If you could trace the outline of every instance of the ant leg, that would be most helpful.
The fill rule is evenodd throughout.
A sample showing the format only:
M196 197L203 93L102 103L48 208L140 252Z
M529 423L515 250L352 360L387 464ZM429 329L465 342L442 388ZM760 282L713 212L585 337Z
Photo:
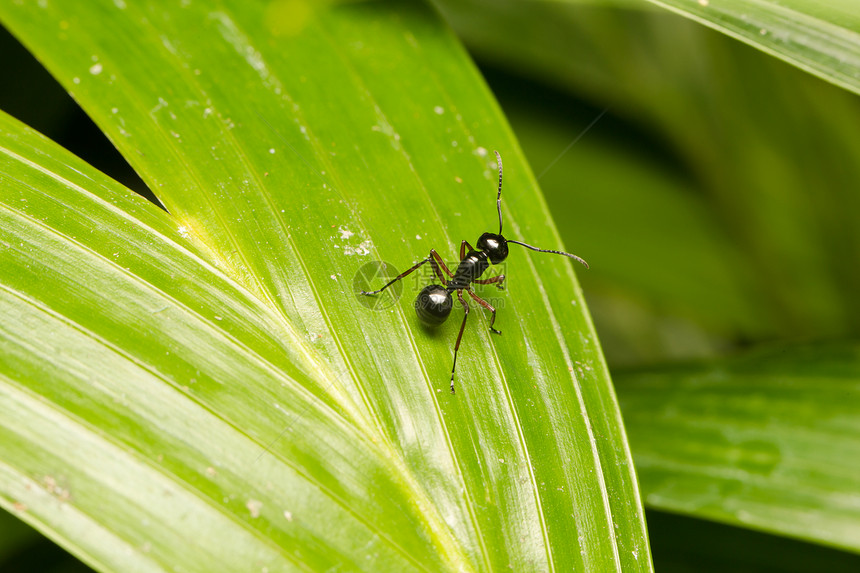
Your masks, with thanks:
M432 257L428 256L427 258L422 260L417 263L412 267L406 271L402 273L390 281L381 288L377 290L373 291L361 291L361 295L374 295L379 293L383 291L394 283L409 275L425 263L430 262ZM431 255L433 252L431 250Z
M469 252L475 250L466 240L462 240L464 241L461 241L460 252L460 260L462 261L465 257L467 253L467 248Z
M442 259L435 250L431 250L430 253L431 257L435 260L431 260L431 265L435 273L442 283L443 285L447 285L447 280L443 276L440 271L440 266L451 279L454 276L446 265Z
M453 275L435 250L431 249L430 254L427 258L420 261L413 266L390 281L381 288L375 291L361 291L361 295L374 295L383 291L395 282L404 278L413 272L425 263L430 262L435 274L439 278L443 285L447 285L447 281L442 274L438 265L453 279Z
M489 328L493 333L501 335L502 333L498 330L493 327L496 317L496 309L486 301L477 296L474 292L468 291L468 294L477 302L482 306L491 311L492 315L490 324Z
M499 290L504 290L504 286L503 282L505 279L505 275L500 275L487 279L483 279L473 280L474 283L484 285L491 284L495 284Z
M464 309L464 317L459 332L455 346L454 353L454 360L452 368L450 389L453 395L455 393L454 384L454 374L456 366L457 356L464 330L469 311L469 306L462 296L462 290L457 290L457 296Z

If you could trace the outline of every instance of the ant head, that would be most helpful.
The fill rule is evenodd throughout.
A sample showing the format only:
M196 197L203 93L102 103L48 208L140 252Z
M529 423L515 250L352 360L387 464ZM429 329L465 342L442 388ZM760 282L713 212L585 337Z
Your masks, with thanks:
M486 252L492 264L498 264L505 260L508 255L508 251L507 240L500 234L496 234L487 232L481 235L477 242L477 248L482 251Z

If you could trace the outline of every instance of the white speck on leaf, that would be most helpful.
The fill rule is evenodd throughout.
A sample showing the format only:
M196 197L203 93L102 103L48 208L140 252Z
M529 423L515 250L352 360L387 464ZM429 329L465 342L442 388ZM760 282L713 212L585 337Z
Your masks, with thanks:
M260 511L263 505L263 502L253 499L249 499L246 504L246 507L249 511L252 518L258 518L260 514Z
M441 106L435 106L434 108L434 112L439 115L442 115L444 112L444 108Z
M98 75L103 71L103 67L101 63L97 63L95 64L89 68L89 72L93 75Z
M348 245L344 246L344 255L351 255L355 254L360 256L364 256L369 254L371 249L373 245L371 240L366 240L359 244L358 246L354 247Z
M150 115L154 114L159 111L163 108L168 106L168 102L162 98L160 97L159 96L157 105L155 106L150 110Z

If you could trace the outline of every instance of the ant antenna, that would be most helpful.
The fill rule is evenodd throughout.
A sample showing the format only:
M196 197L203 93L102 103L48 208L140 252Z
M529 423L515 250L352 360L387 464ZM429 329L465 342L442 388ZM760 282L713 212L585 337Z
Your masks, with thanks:
M501 156L497 150L493 150L497 158L499 173L499 180L497 200L497 206L499 218L500 227L499 228L499 235L503 234L502 233L502 224L501 201L502 181L503 169Z
M586 261L579 257L570 253L553 250L546 250L535 247L515 240L507 239L507 243L512 243L520 245L537 252L550 253L562 255L573 259L579 261L588 270L589 266Z

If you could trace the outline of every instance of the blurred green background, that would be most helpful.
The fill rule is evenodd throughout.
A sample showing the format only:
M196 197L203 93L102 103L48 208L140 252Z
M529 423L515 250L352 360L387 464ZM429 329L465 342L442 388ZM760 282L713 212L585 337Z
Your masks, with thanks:
M567 249L589 260L591 270L579 273L613 377L649 367L723 357L757 347L856 338L860 327L860 268L860 234L858 230L860 163L860 104L858 97L727 37L670 13L619 3L617 8L587 4L440 0L435 3L474 56L502 106L540 182ZM671 571L716 570L768 571L859 570L859 556L766 534L653 511L647 516L656 568ZM0 106L133 189L146 194L146 188L99 131L30 55L4 32L0 38L0 64L5 81L0 88ZM0 571L79 571L85 568L7 514L0 519ZM568 148L603 111L605 115L573 146ZM509 191L508 208L516 209L516 193Z

